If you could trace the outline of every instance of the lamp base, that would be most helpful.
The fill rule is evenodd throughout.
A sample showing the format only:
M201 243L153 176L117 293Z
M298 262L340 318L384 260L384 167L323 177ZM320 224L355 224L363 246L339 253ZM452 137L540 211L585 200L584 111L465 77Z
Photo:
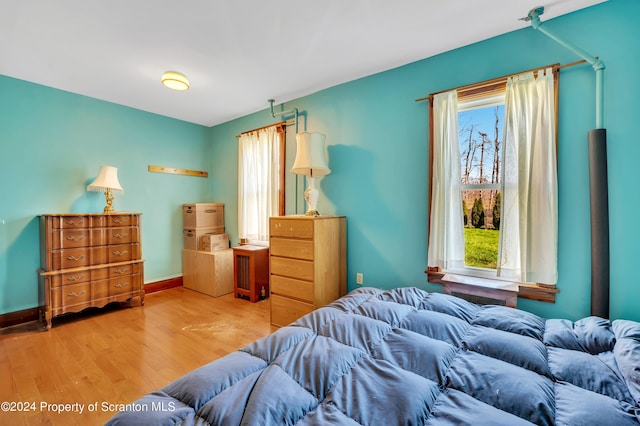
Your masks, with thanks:
M113 213L114 211L112 204L113 201L115 197L109 187L105 192L106 205L104 208L103 212L106 213Z
M309 186L304 193L304 197L307 203L308 209L305 215L308 216L317 216L320 214L316 208L319 195L319 191L315 187L315 183L314 185L315 178L311 176L307 177Z

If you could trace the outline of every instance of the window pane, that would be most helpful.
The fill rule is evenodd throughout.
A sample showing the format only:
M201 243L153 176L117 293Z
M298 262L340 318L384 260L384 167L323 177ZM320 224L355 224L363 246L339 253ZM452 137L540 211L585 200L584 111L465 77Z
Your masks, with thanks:
M465 266L496 269L498 254L500 218L500 191L492 190L462 190L463 211L465 224Z
M461 170L462 198L465 229L465 266L496 269L498 256L500 219L500 192L497 188L501 182L502 160L502 132L504 112L504 104L467 110L459 113L459 131ZM495 185L490 189L482 189L483 185ZM465 189L465 185L475 185L471 188Z
M502 138L504 110L504 104L471 110L459 113L459 134L461 169L461 184L494 183L500 183Z

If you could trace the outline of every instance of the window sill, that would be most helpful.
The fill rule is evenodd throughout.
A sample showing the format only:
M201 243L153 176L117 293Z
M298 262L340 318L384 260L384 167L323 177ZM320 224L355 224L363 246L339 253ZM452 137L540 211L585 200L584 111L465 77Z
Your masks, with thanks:
M546 284L532 283L513 283L463 276L455 274L447 274L443 272L427 270L427 282L443 285L443 289L448 291L459 288L463 288L471 294L477 294L480 296L487 294L499 295L504 298L507 298L515 293L518 298L534 300L549 303L555 303L556 294L560 292L555 286Z

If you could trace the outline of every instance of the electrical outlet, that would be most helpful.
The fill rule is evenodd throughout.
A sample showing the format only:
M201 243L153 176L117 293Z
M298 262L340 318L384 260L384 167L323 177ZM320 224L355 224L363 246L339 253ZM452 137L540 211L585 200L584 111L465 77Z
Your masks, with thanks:
M356 284L361 285L363 285L363 274L361 273L356 273Z

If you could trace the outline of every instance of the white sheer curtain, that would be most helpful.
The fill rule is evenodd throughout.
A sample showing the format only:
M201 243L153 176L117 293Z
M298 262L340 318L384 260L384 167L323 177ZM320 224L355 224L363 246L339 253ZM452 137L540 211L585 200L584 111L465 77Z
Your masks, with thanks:
M552 68L538 71L537 79L532 72L509 78L506 87L504 145L504 186L502 198L501 237L498 271L500 276L517 279L523 282L533 282L553 284L557 283L557 169L555 131L554 82Z
M247 238L251 241L268 241L269 236L268 225L268 217L278 215L279 190L280 138L277 127L273 126L253 132L241 134L239 138L238 189L238 230L240 238Z
M448 269L464 267L464 236L461 193L460 155L458 137L458 118L457 91L452 91L435 95L433 101L433 150L432 191L428 255L428 266Z

